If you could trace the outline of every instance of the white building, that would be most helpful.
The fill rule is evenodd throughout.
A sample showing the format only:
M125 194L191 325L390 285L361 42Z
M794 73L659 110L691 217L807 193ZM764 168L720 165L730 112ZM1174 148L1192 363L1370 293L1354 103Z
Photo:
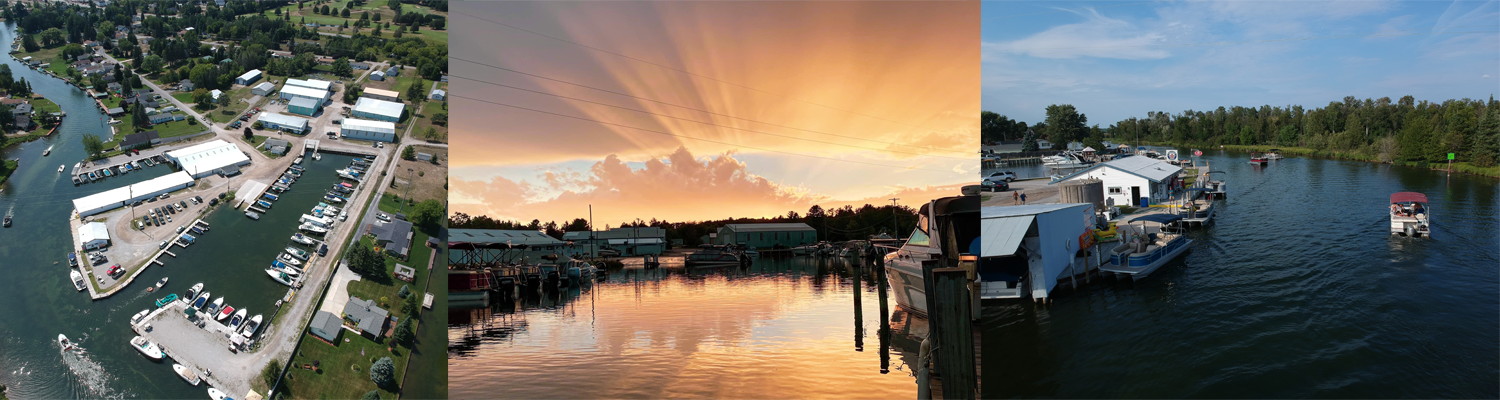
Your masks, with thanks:
M446 91L439 89L433 89L430 94L430 99L435 100L441 101L446 99Z
M364 89L361 97L369 98L393 102L400 102L399 95L396 91L373 88Z
M301 86L294 86L289 84L283 86L280 93L280 98L290 100L299 97L313 99L319 101L326 101L329 96L329 91Z
M75 211L80 218L100 213L163 194L191 186L194 181L193 177L186 172L181 171L124 187L114 189L73 200Z
M288 79L283 89L288 86L294 86L326 91L331 90L331 82L327 81L314 79L310 80L292 79Z
M341 124L341 134L344 138L366 140L389 142L395 142L396 136L396 128L394 122L369 120L350 118L345 118Z
M352 115L359 118L393 122L398 122L404 110L404 104L402 103L366 98L360 98L352 110Z
M275 85L269 82L263 82L252 88L252 95L267 96L274 91Z
M248 85L258 80L262 77L262 73L259 69L255 69L246 72L240 76L236 78L235 83L241 85Z
M380 71L374 71L369 75L369 79L373 81L384 81L386 76L384 72Z
M164 156L178 165L181 170L188 173L194 178L200 178L218 173L221 169L229 167L237 167L249 164L251 160L236 145L223 140L214 140L205 143L178 150L166 152Z
M1098 179L1103 182L1105 199L1113 200L1113 204L1140 206L1140 198L1149 197L1153 204L1165 200L1170 194L1171 189L1180 185L1181 168L1162 161L1140 156L1133 156L1097 164L1089 168L1078 171L1051 184L1075 180Z
M221 90L215 89L210 92L213 101L218 101L220 97L221 97L223 93Z
M305 118L297 117L276 113L262 113L258 120L262 124L265 129L279 130L283 130L299 134L305 133L308 129L309 121Z
M1035 205L984 207L981 211L981 262L977 272L981 279L981 299L1021 298L1028 287L1034 299L1046 298L1056 286L1059 278L1086 273L1087 261L1077 256L1081 248L1092 243L1080 241L1083 234L1093 228L1094 212L1092 204L1041 204Z
M86 250L93 250L109 246L110 242L107 226L102 222L92 222L81 225L78 229L78 235L79 241Z

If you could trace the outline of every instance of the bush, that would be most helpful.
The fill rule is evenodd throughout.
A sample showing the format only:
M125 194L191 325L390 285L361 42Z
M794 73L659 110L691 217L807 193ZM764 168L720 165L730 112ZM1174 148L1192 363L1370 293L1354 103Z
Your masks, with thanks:
M274 392L274 387L278 376L281 371L281 367L278 360L273 358L262 373L262 378L269 392Z
M370 391L361 396L360 400L380 400L379 391Z
M399 289L398 294L399 298L405 298L410 294L409 285L404 285Z
M395 385L394 368L393 363L389 357L384 357L373 364L370 368L370 379L379 386L384 388L388 388Z

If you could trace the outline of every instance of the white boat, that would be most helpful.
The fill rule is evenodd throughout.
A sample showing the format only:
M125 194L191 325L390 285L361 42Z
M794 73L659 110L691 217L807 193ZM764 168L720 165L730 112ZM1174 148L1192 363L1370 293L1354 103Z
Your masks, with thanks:
M309 258L309 254L306 251L289 246L284 250L288 255L299 260L306 260ZM293 263L291 264L295 265L298 263Z
M212 400L234 400L225 393L214 388L208 388L208 394Z
M86 290L85 281L81 273L78 272L78 270L70 270L70 276L72 281L75 286L76 290L81 291Z
M297 233L290 239L293 241L301 244L310 246L314 244L314 240L308 237L301 234L302 233Z
M269 268L265 270L268 275L278 282L288 286L292 286L294 280L288 275L281 271L276 269Z
M160 348L156 344L151 342L142 336L136 336L129 341L133 347L147 357L153 360L161 360L164 355Z
M64 334L58 334L58 341L64 351L73 350L75 347L68 339Z
M147 316L148 316L150 312L149 308L134 315L131 320L132 325L137 324Z
M167 277L163 277L155 286L157 289L161 288L167 283L169 278Z
M224 297L222 296L216 299L205 309L211 313L217 313L224 305Z
M190 288L187 294L186 298L192 298L200 292L203 288L203 283L199 282Z
M710 245L706 244L701 246L701 249L684 257L684 263L686 267L710 267L731 266L740 265L742 262L741 255L734 252L723 245Z
M204 291L196 298L192 304L192 308L197 309L202 309L208 305L208 301L210 292Z
M278 260L292 266L301 266L302 262L288 254L284 253L278 255Z
M923 262L937 262L942 263L946 260L957 260L970 243L978 239L979 232L975 229L954 231L942 228L958 226L964 221L972 221L977 224L980 219L980 196L959 196L934 199L920 208L916 228L900 248L885 255L886 272L899 307L924 318L927 314L926 290L923 269ZM950 232L956 237L950 239L946 237Z
M230 316L231 316L235 309L233 306L225 305L218 313L215 318L218 321L223 321Z
M1430 218L1430 211L1427 198L1425 194L1414 192L1399 192L1391 195L1391 203L1389 211L1390 217L1390 234L1411 237L1430 237L1431 233Z
M1265 153L1265 157L1270 160L1278 160L1285 158L1279 153L1280 149L1271 149L1269 152Z
M288 268L286 267L278 268L274 266L270 268L287 275L294 280L299 278L301 272L293 268Z
M202 380L192 371L186 367L179 364L174 364L173 369L182 379L194 386L197 386Z
M322 234L326 234L328 230L325 228L319 227L310 223L303 223L298 229L312 233Z
M230 328L237 331L245 321L247 314L247 309L241 309L236 311L230 319L229 324L228 324Z
M62 165L60 165L58 171L59 173L64 171L64 166Z
M1077 167L1092 164L1092 162L1086 161L1077 153L1070 151L1065 151L1054 156L1042 157L1043 166L1054 167Z
M1182 215L1166 214L1149 214L1129 221L1117 227L1118 234L1122 239L1119 245L1107 252L1110 262L1099 267L1102 273L1111 274L1118 278L1128 277L1134 280L1144 279L1163 265L1184 253L1193 241L1185 237L1180 228L1173 226L1182 220Z
M244 323L243 327L239 333L246 338L251 338L255 333L262 321L262 315L257 314Z

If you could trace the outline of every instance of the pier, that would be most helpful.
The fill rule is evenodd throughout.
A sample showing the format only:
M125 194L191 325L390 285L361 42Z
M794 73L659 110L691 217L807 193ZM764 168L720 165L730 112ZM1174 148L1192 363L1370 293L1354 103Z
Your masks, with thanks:
M240 210L246 204L254 204L254 201L260 197L269 187L267 183L255 180L246 180L235 193L237 202L233 207Z
M231 349L231 337L239 336L222 323L199 311L194 311L191 317L186 316L189 300L180 299L152 312L139 323L132 326L132 330L159 346L171 360L163 360L163 366L170 369L170 363L181 364L196 373L204 383L227 393L245 394L250 393L250 383L259 376L252 363L252 357ZM262 326L260 331L266 331L269 326Z
M107 298L119 292L131 284L135 278L147 268L153 265L163 266L166 264L161 260L163 255L178 257L170 251L172 245L181 246L179 242L189 230L176 234L167 240L172 244L167 247L157 250L146 262L126 272L128 276L114 282L105 290L97 287L103 279L93 272L94 267L86 255L83 244L78 241L77 229L88 221L74 218L70 218L70 236L73 242L73 247L79 259L79 270L89 282L86 288L93 300ZM186 226L192 226L199 224L208 225L203 220L197 219Z

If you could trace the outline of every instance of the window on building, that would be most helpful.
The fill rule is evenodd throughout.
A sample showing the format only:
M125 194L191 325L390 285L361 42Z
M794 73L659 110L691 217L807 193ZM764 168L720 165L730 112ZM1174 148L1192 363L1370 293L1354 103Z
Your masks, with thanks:
M1109 187L1108 190L1108 194L1111 195L1121 195L1122 193L1122 188L1120 187Z

